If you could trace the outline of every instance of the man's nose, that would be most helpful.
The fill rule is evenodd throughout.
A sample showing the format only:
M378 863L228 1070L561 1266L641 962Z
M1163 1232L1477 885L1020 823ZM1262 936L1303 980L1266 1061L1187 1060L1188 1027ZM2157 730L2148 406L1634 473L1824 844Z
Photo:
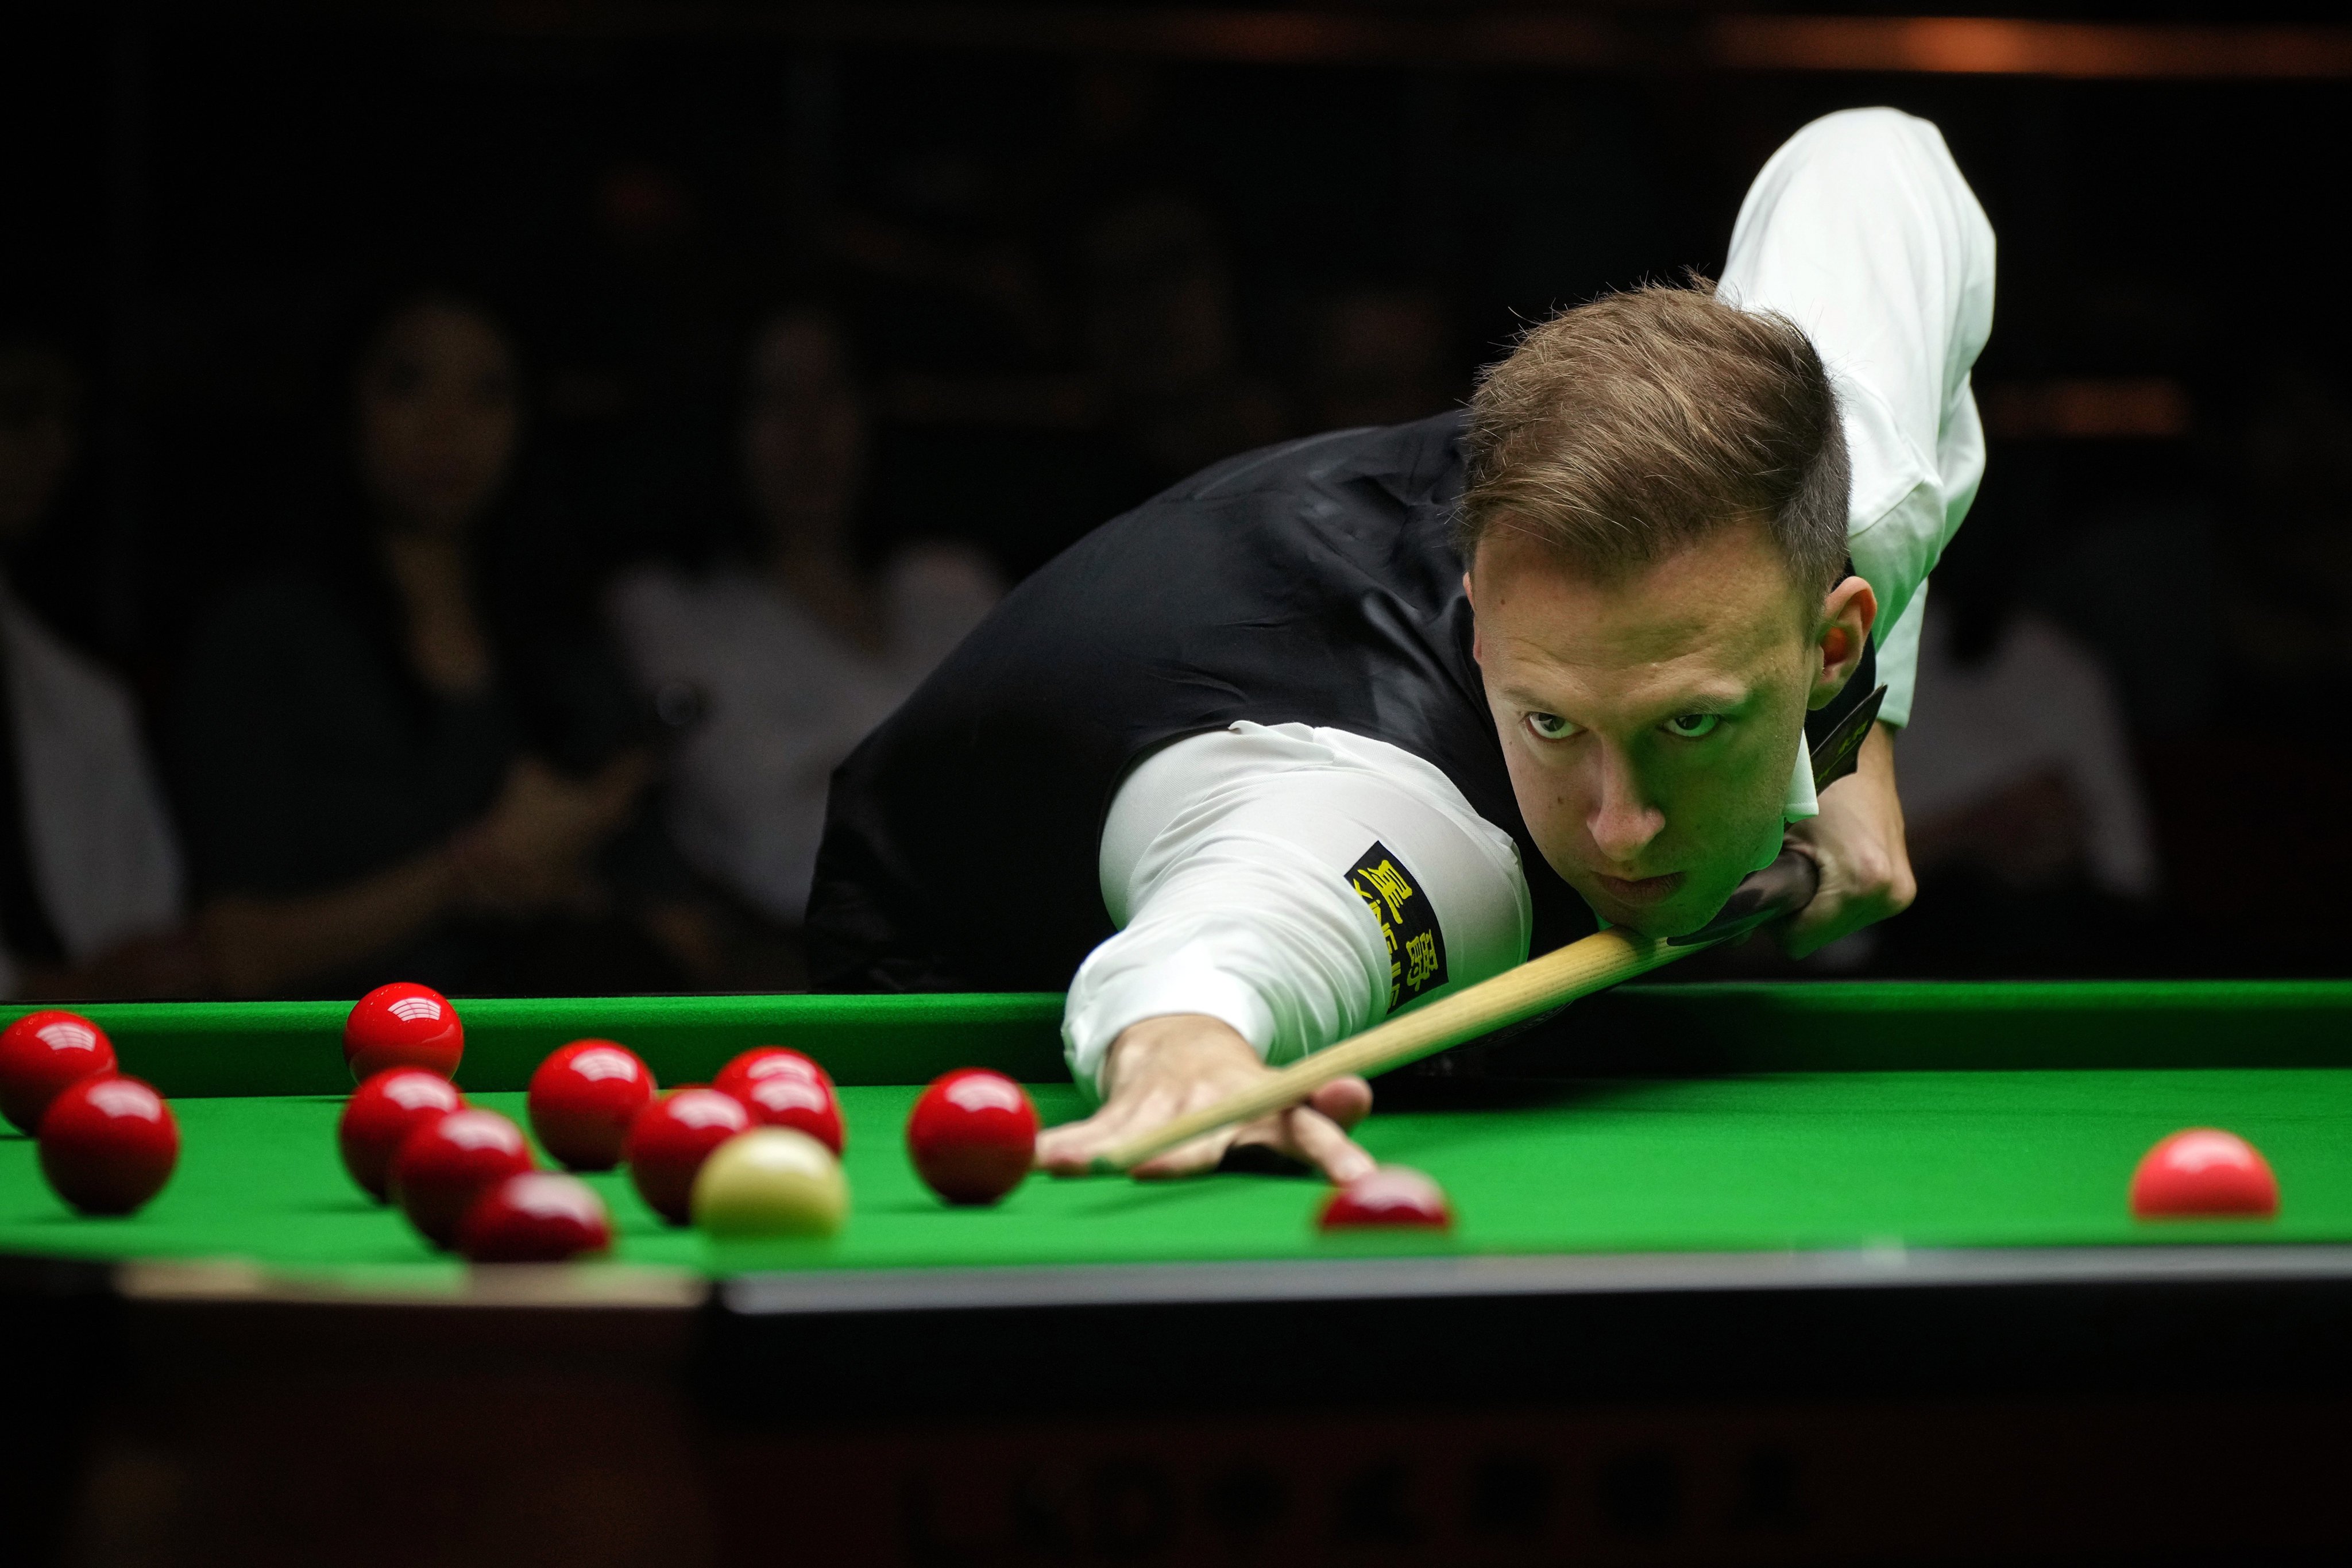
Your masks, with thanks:
M1600 780L1595 802L1587 820L1588 831L1599 853L1614 865L1630 870L1664 826L1664 813L1647 801L1630 759L1617 748L1604 744L1600 749Z

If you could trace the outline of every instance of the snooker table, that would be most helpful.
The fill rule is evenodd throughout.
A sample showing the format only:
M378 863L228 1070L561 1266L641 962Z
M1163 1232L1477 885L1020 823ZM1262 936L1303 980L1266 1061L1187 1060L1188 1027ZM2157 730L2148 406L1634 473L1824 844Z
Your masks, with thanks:
M1451 1237L1318 1238L1313 1180L1251 1171L1166 1185L1034 1178L994 1210L947 1210L913 1178L898 1131L921 1083L953 1066L990 1065L1029 1082L1048 1123L1082 1109L1060 1068L1057 995L463 1000L468 1096L516 1116L537 1060L574 1037L620 1038L675 1085L760 1042L806 1049L840 1081L854 1210L838 1238L722 1247L653 1217L619 1172L597 1176L620 1236L610 1263L478 1271L437 1256L348 1182L335 1152L342 1003L92 1005L124 1063L172 1098L184 1142L173 1183L133 1218L77 1219L42 1184L29 1139L0 1136L0 1325L12 1373L0 1515L34 1562L850 1563L1811 1561L2231 1553L2295 1561L2352 1546L2343 1493L2352 1375L2352 982L1638 984L1383 1082L1367 1147L1437 1176L1460 1215ZM2184 1125L2227 1126L2266 1152L2284 1193L2274 1220L2135 1222L2124 1192L2139 1152Z

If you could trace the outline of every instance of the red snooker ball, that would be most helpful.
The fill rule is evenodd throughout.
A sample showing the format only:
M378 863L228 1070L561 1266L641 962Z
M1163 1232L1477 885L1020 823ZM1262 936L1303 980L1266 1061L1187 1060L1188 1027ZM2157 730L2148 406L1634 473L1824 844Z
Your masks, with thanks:
M2271 1216L2279 1208L2279 1184L2263 1157L2247 1142L2224 1131L2191 1128L2167 1136L2147 1152L2136 1169L2129 1191L2130 1212L2141 1218L2199 1216Z
M943 1200L957 1205L991 1205L1019 1185L1034 1164L1039 1119L1024 1089L1014 1080L989 1069L967 1068L944 1074L927 1088L914 1108L906 1129L908 1150L919 1174Z
M446 1249L455 1243L458 1223L481 1192L511 1175L531 1170L534 1161L522 1131L506 1117L486 1110L468 1108L445 1113L415 1128L402 1143L392 1166L392 1191L414 1226L435 1246Z
M630 1127L657 1093L654 1076L640 1058L614 1041L585 1038L562 1047L541 1063L529 1084L528 1110L533 1131L554 1159L572 1170L607 1170L619 1163Z
M722 1142L753 1126L751 1111L736 1098L710 1088L692 1087L674 1091L646 1107L632 1125L624 1152L634 1184L646 1203L671 1225L684 1226L690 1222L690 1196L694 1179L707 1156Z
M356 1183L380 1202L389 1201L392 1162L406 1139L422 1123L465 1107L465 1099L453 1083L437 1074L413 1068L395 1068L371 1077L349 1098L339 1122L339 1144L345 1166Z
M1453 1225L1453 1212L1440 1185L1421 1172L1400 1166L1385 1166L1349 1183L1335 1191L1320 1209L1318 1228L1328 1231L1364 1227L1446 1230Z
M394 1067L412 1067L453 1079L463 1054L463 1028L457 1014L448 1000L432 988L410 983L393 983L372 990L354 1005L346 1022L343 1037L345 1055L356 1082Z
M79 1015L59 1010L40 1010L23 1015L0 1032L0 1113L21 1131L37 1135L42 1116L53 1100L67 1087L86 1078L116 1072L118 1058L105 1032Z
M731 1058L714 1079L711 1087L746 1100L752 1086L775 1076L814 1082L830 1093L835 1086L822 1066L801 1052L780 1047L758 1047Z
M461 1217L457 1236L459 1251L475 1263L549 1263L610 1251L613 1231L604 1205L594 1191L574 1176L531 1171L508 1177L480 1193Z
M67 1087L52 1102L41 1121L38 1154L43 1173L58 1194L76 1209L92 1215L128 1215L160 1193L175 1167L180 1143L175 1120L163 1098L147 1083L123 1076L89 1077Z
M788 1073L775 1073L755 1080L736 1093L757 1124L790 1128L807 1134L824 1145L837 1158L845 1146L845 1126L836 1098L825 1082Z

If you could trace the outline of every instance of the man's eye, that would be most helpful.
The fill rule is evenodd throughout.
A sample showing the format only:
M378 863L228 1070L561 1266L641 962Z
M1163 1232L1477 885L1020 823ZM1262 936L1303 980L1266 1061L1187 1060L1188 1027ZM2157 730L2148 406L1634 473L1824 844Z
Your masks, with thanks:
M1720 721L1720 715L1709 713L1692 713L1676 716L1665 721L1664 727L1669 733L1680 738L1694 739L1704 737L1713 731Z
M1577 727L1570 721L1550 713L1532 712L1527 715L1526 721L1531 731L1540 739L1550 741L1564 739L1575 733Z

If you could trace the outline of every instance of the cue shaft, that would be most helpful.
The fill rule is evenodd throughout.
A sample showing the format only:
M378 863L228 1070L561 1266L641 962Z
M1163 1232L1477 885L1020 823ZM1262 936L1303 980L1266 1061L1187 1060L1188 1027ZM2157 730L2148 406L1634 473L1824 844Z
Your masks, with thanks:
M1553 1009L1703 949L1612 929L1598 932L1292 1063L1257 1087L1129 1139L1096 1158L1094 1168L1100 1173L1122 1172L1195 1138L1298 1104L1325 1084L1349 1074L1376 1075Z
M1802 909L1818 891L1818 867L1810 853L1789 847L1769 867L1745 879L1710 925L1686 938L1649 938L1614 928L1598 932L1294 1062L1254 1088L1126 1141L1095 1158L1090 1168L1100 1174L1123 1172L1190 1140L1301 1103L1319 1087L1349 1074L1376 1075L1557 1008Z

